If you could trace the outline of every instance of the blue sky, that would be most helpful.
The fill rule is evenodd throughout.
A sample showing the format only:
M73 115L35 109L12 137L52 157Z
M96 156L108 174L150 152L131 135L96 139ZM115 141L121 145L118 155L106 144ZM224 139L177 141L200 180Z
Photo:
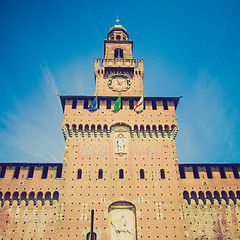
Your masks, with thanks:
M0 0L0 80L1 97L0 118L0 162L61 162L63 158L64 139L61 132L62 112L57 93L64 95L94 95L94 58L103 58L103 41L109 30L115 23L117 13L120 21L134 41L134 59L144 59L144 87L146 96L182 96L177 111L179 127L176 143L179 162L240 162L239 100L240 78L240 2L231 0L185 1L117 1L74 1L48 0L34 1L22 0L14 1Z

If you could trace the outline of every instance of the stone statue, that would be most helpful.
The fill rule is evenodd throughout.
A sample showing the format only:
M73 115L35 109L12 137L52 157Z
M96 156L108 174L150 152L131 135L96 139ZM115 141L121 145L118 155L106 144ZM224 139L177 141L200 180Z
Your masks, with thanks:
M115 231L117 238L116 240L133 240L132 225L128 223L127 219L122 215L120 218L120 219L111 222L111 224L113 227Z
M125 141L121 133L118 137L117 142L117 152L120 153L125 153Z

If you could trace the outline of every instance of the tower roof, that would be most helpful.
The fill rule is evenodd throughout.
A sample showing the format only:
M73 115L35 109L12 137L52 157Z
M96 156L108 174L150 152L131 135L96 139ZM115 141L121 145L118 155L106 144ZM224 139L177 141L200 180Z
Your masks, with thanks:
M116 24L111 28L109 32L113 31L114 30L123 30L127 33L126 29L121 25L117 22L117 24Z
M118 22L111 28L110 29L108 35L112 32L115 31L124 31L127 35L128 36L127 30L121 25L120 26L119 21L117 18L116 22Z

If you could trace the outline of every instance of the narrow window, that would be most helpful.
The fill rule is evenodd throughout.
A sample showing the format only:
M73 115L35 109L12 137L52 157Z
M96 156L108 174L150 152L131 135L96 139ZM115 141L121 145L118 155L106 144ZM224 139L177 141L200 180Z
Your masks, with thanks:
M120 40L121 38L120 34L119 36L118 34L116 37L117 40Z
M14 172L13 179L18 179L19 177L20 170L20 166L15 166L15 171Z
M193 168L193 174L195 179L199 179L199 176L198 167L194 165L192 168Z
M186 177L184 166L180 165L179 164L179 169L180 177L181 179L185 179Z
M134 109L134 104L133 100L129 100L129 107L130 109Z
M123 169L120 169L119 172L119 179L124 179L124 173Z
M76 109L77 105L77 99L74 99L72 103L72 109Z
M28 174L27 178L30 179L34 178L33 177L34 171L34 165L30 165L29 167Z
M152 101L152 110L157 110L156 101Z
M211 167L212 166L206 166L207 177L210 179L213 178Z
M145 178L145 174L143 169L141 169L140 172L140 179L144 179Z
M84 109L87 109L88 107L88 99L85 99L84 102Z
M226 177L227 179L226 175L225 170L223 166L220 166L219 169L220 170L220 174L221 178L225 179Z
M160 172L161 179L165 179L165 170L163 169L161 169Z
M57 167L56 175L56 179L60 179L62 175L62 164L59 164Z
M164 100L163 103L164 110L168 110L168 105L166 100Z
M81 179L82 177L82 169L78 169L77 175L77 179Z
M44 179L47 179L48 171L48 166L44 165L46 166L43 166L42 177L40 178Z
M1 166L0 179L4 178L6 170L6 165L3 165Z
M98 171L98 179L103 179L103 171L104 170L100 169Z
M233 175L234 173L234 178L239 178L239 174L237 166L232 165Z
M111 100L107 100L107 109L111 109Z

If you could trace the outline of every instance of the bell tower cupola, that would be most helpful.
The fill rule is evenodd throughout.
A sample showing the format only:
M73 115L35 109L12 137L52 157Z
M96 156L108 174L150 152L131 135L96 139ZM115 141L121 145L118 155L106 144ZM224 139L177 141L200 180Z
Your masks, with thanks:
M133 59L133 41L129 39L129 35L127 31L123 26L119 24L119 19L117 22L109 31L107 37L104 41L104 59L95 59L95 95L104 96L117 96L120 94L123 96L139 96L143 95L143 76L144 72L143 65L143 60L137 60Z
M127 41L129 36L126 30L123 26L118 23L120 21L118 20L117 19L117 24L113 26L110 30L108 34L108 40L123 41Z

